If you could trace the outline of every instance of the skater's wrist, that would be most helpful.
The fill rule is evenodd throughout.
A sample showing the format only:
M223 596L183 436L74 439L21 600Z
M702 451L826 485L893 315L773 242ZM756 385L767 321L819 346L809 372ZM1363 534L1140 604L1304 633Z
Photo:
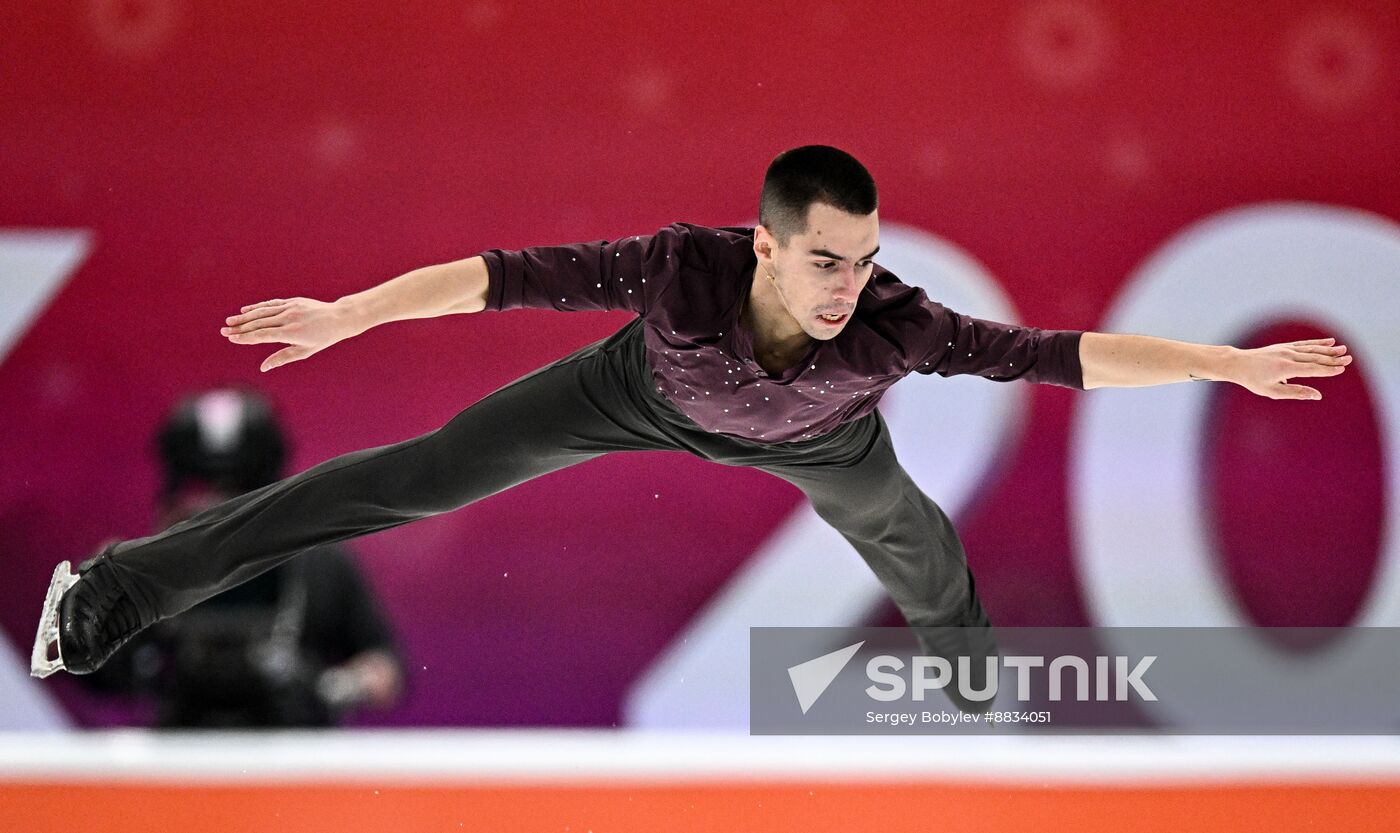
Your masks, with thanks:
M1217 381L1223 381L1238 383L1241 377L1240 368L1240 362L1243 352L1240 348L1229 345L1215 346L1210 356L1211 363L1207 371L1212 374L1211 378Z
M375 320L370 305L362 295L344 296L332 302L331 307L333 314L340 319L348 337L359 335L377 325L384 322Z
M1230 345L1203 344L1184 342L1170 342L1183 345L1186 352L1186 372L1189 379L1195 381L1234 381L1235 356L1239 353L1238 349Z

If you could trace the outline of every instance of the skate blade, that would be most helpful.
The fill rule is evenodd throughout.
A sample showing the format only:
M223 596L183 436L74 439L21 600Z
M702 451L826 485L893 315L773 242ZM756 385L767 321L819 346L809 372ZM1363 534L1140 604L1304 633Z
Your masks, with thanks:
M59 604L65 592L79 580L79 576L71 572L70 562L64 561L56 565L47 593L31 657L31 676L43 678L65 668L59 645L59 624L58 620Z

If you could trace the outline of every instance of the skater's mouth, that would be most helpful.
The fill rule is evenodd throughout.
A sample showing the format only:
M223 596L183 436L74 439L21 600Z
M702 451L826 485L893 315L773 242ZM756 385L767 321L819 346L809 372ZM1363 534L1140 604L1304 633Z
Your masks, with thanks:
M839 313L837 314L820 314L816 316L817 321L826 326L838 326L844 324L850 313Z

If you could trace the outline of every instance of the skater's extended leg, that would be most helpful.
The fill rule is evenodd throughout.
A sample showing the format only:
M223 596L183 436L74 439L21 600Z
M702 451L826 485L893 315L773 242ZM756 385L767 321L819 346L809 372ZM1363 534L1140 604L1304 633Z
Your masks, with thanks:
M909 624L914 627L986 627L989 622L978 597L962 544L947 515L915 484L896 458L887 427L877 413L871 416L880 423L868 450L850 465L805 465L800 459L791 464L759 466L801 488L818 515L838 531L856 549L882 583Z
M511 383L470 406L438 430L396 444L351 453L327 461L304 472L222 503L154 536L118 543L102 555L61 602L59 645L68 671L92 670L138 630L280 564L309 547L382 530L457 508L532 478L612 451L669 448L665 437L628 411L629 391L609 346L613 339L582 350ZM99 645L99 656L81 657L80 641Z
M868 447L850 463L812 465L802 462L758 466L800 487L819 516L834 527L854 547L882 583L913 630L924 655L944 658L950 663L954 678L944 690L960 710L980 713L991 707L991 700L966 697L959 686L965 683L971 691L987 691L988 658L994 663L998 650L991 626L978 596L961 541L946 514L916 485L897 460L884 418L875 413L876 428ZM965 675L957 669L960 656L971 672Z

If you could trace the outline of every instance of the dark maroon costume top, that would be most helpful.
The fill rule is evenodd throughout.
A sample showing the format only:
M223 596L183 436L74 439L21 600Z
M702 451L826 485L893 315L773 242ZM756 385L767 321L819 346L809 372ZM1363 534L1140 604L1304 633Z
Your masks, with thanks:
M564 311L627 309L644 317L647 356L657 390L701 428L762 443L792 442L816 437L872 411L887 388L911 372L942 375L975 374L999 382L1020 379L1083 389L1078 346L1083 331L1040 329L987 321L951 311L876 264L853 314L836 338L812 343L803 359L779 375L769 375L756 363L751 335L738 321L756 269L752 228L713 228L678 222L649 235L566 245L482 252L489 274L487 311L534 308Z

